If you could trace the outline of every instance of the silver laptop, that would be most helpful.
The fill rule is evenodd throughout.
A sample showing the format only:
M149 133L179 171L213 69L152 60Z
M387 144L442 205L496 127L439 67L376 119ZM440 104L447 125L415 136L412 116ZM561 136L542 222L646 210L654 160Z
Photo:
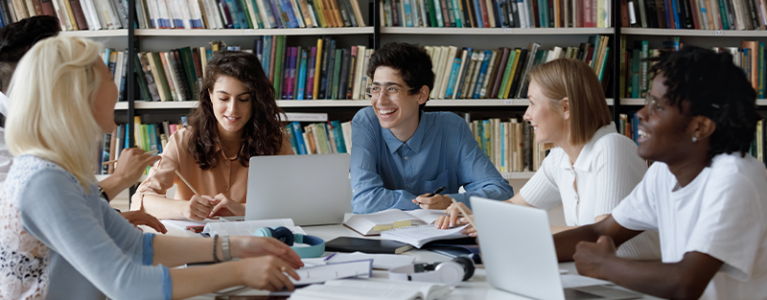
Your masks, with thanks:
M306 225L339 224L343 222L344 212L352 212L351 199L351 190L349 177L350 163L350 154L327 154L319 155L255 156L250 159L245 220L273 219L278 218L292 218L296 225Z
M498 289L532 298L546 300L583 299L633 299L642 298L641 294L605 285L603 281L593 280L596 284L572 288L563 288L563 280L577 276L576 280L590 280L590 278L574 275L560 275L555 249L546 211L493 200L471 197L471 203L475 216L482 256L489 284Z

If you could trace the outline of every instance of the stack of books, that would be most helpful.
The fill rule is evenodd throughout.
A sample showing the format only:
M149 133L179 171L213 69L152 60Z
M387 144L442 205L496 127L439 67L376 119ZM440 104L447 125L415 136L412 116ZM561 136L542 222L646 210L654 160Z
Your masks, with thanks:
M336 120L323 123L316 123L303 126L298 122L292 122L286 126L286 132L289 137L294 154L298 155L317 154L324 154L347 153L351 153L351 122L342 123Z
M0 27L13 23L25 18L44 15L58 17L62 31L115 29L128 28L128 0L9 0L0 2Z
M607 28L611 27L611 0L606 0L448 0L381 0L380 6L381 16L381 26L396 27L452 27L491 28L561 28L592 27Z
M594 35L590 37L588 42L583 43L578 47L554 47L549 50L540 49L540 43L530 43L527 49L513 49L506 47L490 50L482 50L465 47L461 50L454 46L429 46L425 47L432 59L433 71L437 75L433 89L430 95L431 99L498 99L527 98L528 74L533 67L559 58L568 58L579 59L589 64L598 76L605 90L609 80L612 63L608 44L609 36Z
M355 46L345 49L337 49L335 40L328 38L318 39L315 46L287 47L285 36L264 36L256 38L252 50L243 50L257 55L267 76L274 85L277 100L364 99L369 79L364 73L373 50L362 46ZM239 46L225 46L217 42L212 42L211 48L201 47L192 48L185 47L164 52L137 52L136 70L141 99L155 101L174 101L197 100L206 64L219 49L240 50Z
M305 28L364 27L365 23L357 0L200 0L196 1L176 0L136 0L137 24L139 29L259 29L282 28Z

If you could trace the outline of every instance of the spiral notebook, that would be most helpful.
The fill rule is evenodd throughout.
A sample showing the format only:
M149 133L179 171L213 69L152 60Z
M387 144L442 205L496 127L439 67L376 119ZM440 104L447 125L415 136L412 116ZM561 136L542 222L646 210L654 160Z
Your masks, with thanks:
M469 225L466 225L450 229L438 229L431 225L424 225L403 227L395 229L384 231L380 234L382 239L393 240L409 244L417 248L420 248L427 243L438 240L446 240L463 238L469 236L461 233L461 230Z

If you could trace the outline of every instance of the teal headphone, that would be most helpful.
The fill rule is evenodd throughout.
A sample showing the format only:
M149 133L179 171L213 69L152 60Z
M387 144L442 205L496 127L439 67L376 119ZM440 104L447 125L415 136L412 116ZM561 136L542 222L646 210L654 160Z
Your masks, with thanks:
M320 238L313 236L294 233L285 227L281 226L273 229L269 227L263 227L256 230L253 235L259 237L272 237L277 239L291 247L301 258L317 258L322 256L325 251L325 242ZM294 243L301 243L311 245L308 247L293 247Z

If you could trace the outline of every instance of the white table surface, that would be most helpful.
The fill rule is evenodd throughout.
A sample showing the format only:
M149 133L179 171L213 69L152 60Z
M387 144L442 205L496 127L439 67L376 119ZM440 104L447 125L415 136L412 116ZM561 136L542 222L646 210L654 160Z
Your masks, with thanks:
M526 297L506 292L492 288L486 281L485 270L479 267L472 278L467 281L460 283L452 293L445 299L450 300L480 300L484 299L503 300L531 299ZM354 231L340 224L335 225L311 226L301 226L308 234L319 237L326 241L342 236L355 237L364 237ZM452 260L449 257L426 250L419 250L415 249L404 253L401 255L414 255L416 262L427 262L429 263ZM177 236L200 237L202 236L190 231L186 231L167 225L168 235ZM558 268L568 270L569 274L577 274L574 263L560 263ZM382 278L388 278L388 271L374 270L373 277ZM215 298L216 294L208 294L188 299L201 300L210 300ZM245 294L257 294L266 295L267 293L259 291L244 291ZM651 296L646 296L641 299L659 299ZM326 252L325 256L332 253ZM365 237L368 238L378 238L376 237Z

